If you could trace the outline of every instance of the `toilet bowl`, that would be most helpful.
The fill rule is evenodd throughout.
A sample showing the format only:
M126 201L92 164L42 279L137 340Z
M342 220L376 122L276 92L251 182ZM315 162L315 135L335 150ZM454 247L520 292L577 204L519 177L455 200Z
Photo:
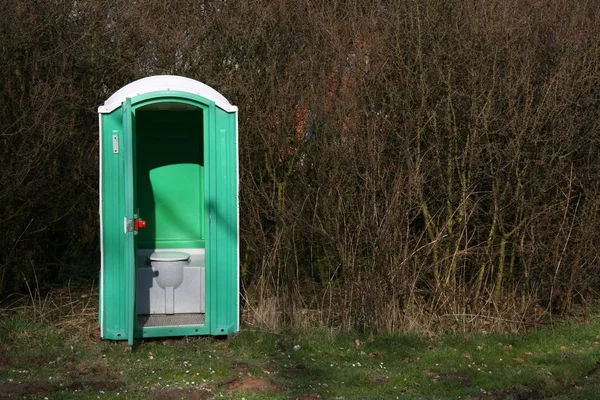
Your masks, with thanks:
M182 284L184 275L184 267L188 265L190 261L190 255L186 253L177 251L161 251L153 252L149 257L150 263L155 274L155 281L157 285L165 290L165 314L174 314L174 291Z

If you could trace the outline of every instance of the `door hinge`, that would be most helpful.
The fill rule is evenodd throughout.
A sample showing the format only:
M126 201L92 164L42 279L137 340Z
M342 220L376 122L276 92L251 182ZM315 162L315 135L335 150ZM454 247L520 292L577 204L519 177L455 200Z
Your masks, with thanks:
M136 232L135 229L135 220L133 219L127 219L126 222L126 232L129 233Z

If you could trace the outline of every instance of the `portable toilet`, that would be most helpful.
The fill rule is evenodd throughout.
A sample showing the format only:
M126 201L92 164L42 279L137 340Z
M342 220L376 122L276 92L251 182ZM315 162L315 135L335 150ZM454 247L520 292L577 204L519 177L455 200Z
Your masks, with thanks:
M237 332L239 328L239 242L237 108L213 88L192 79L176 76L154 76L135 81L119 89L99 107L100 153L100 182L101 264L99 290L99 322L102 339L127 340L132 345L135 338L199 335L222 335Z

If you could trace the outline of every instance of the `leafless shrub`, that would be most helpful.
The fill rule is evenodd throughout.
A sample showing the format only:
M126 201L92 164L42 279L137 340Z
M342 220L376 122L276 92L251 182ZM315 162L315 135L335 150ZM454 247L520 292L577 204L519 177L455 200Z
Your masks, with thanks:
M489 329L515 329L555 313L564 313L597 299L600 192L599 166L600 11L596 1L494 1L469 3L400 1L396 2L226 1L127 1L33 2L10 0L1 5L0 119L2 123L0 155L0 292L25 290L25 278L31 281L34 264L41 282L56 282L83 269L74 260L97 251L95 107L118 88L136 78L157 74L184 74L217 88L240 107L242 278L249 322L271 327L321 325L386 331L452 329L477 324Z

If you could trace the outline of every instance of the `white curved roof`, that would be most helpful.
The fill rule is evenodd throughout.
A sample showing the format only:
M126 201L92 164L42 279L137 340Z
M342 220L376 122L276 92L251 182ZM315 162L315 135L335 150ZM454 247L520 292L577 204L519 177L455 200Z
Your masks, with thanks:
M214 102L219 107L226 111L231 112L237 111L237 107L230 104L227 99L213 88L198 81L185 77L169 75L159 75L140 79L128 84L120 89L107 99L104 104L98 108L98 113L108 113L121 106L121 105L126 98L132 98L139 95L151 92L162 91L180 91L195 94L203 97Z

